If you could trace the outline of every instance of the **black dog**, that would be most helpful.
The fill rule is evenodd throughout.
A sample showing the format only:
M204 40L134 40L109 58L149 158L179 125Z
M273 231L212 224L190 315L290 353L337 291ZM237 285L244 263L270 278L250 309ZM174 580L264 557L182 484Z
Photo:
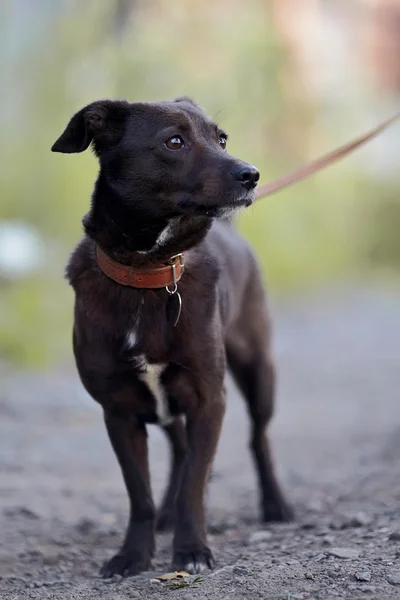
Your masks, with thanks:
M173 566L197 573L214 562L206 541L204 506L205 486L218 441L225 408L224 376L228 364L246 400L252 423L251 448L260 481L262 520L288 520L292 515L276 482L265 428L273 413L274 371L268 349L269 323L259 271L251 251L227 220L230 215L253 202L259 174L256 168L229 155L225 150L227 136L191 99L181 98L175 101L150 104L107 100L95 102L77 112L51 150L64 153L82 152L92 144L100 163L100 173L93 192L91 209L83 221L86 235L75 250L66 273L76 294L73 342L77 367L85 389L103 406L107 430L120 465L130 499L130 518L125 540L119 552L101 569L104 576L133 574L149 568L154 548L154 529L174 526ZM171 442L173 456L171 477L158 519L150 492L146 431L146 423L160 423Z

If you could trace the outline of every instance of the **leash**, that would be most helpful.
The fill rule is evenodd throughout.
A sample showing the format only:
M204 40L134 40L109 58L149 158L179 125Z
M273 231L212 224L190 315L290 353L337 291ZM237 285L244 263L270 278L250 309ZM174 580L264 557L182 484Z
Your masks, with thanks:
M400 111L396 114L365 134L310 162L300 167L294 171L279 177L272 181L261 185L256 193L256 200L266 197L291 185L299 182L342 159L358 148L374 138L393 124L396 120L400 119Z

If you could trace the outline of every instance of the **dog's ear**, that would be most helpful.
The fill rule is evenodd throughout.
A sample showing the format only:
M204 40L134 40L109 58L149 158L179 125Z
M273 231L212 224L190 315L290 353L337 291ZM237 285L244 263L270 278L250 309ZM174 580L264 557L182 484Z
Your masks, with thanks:
M201 108L194 100L187 96L183 96L175 99L174 102L178 103L181 102L190 104L197 108L197 109L202 110Z
M126 121L130 113L130 105L127 101L119 100L115 101L111 100L100 100L90 104L83 108L72 117L65 130L53 145L51 149L53 152L70 153L80 153L87 149L92 141L97 155L103 150L118 142L122 136L124 131Z

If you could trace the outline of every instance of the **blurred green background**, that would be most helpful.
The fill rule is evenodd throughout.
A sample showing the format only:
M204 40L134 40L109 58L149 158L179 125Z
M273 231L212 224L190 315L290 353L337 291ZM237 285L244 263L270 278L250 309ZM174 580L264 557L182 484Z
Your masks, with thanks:
M3 60L1 95L0 314L0 359L37 368L61 363L71 357L72 292L63 278L64 265L81 234L81 219L87 210L98 165L91 153L71 156L53 155L49 148L81 105L102 97L126 97L129 101L170 99L183 94L192 96L230 133L229 151L258 166L264 182L348 140L393 114L400 104L400 32L391 16L400 12L399 1L260 0L96 0L3 0L0 7L0 47ZM243 215L238 226L255 247L272 294L286 296L321 286L370 278L374 285L397 285L400 259L400 205L399 196L400 137L397 125L354 156L305 182L260 202Z

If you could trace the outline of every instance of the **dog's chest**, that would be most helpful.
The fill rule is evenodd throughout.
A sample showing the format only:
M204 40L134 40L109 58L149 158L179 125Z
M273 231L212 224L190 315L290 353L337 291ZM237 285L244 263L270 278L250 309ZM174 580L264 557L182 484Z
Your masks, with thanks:
M167 393L162 381L162 377L167 367L166 363L158 362L160 363L149 362L145 353L139 353L135 352L138 342L137 332L134 328L127 332L125 345L127 351L131 353L132 366L135 370L140 381L145 384L148 390L152 394L155 404L155 411L159 424L163 426L168 425L173 419L170 411Z

